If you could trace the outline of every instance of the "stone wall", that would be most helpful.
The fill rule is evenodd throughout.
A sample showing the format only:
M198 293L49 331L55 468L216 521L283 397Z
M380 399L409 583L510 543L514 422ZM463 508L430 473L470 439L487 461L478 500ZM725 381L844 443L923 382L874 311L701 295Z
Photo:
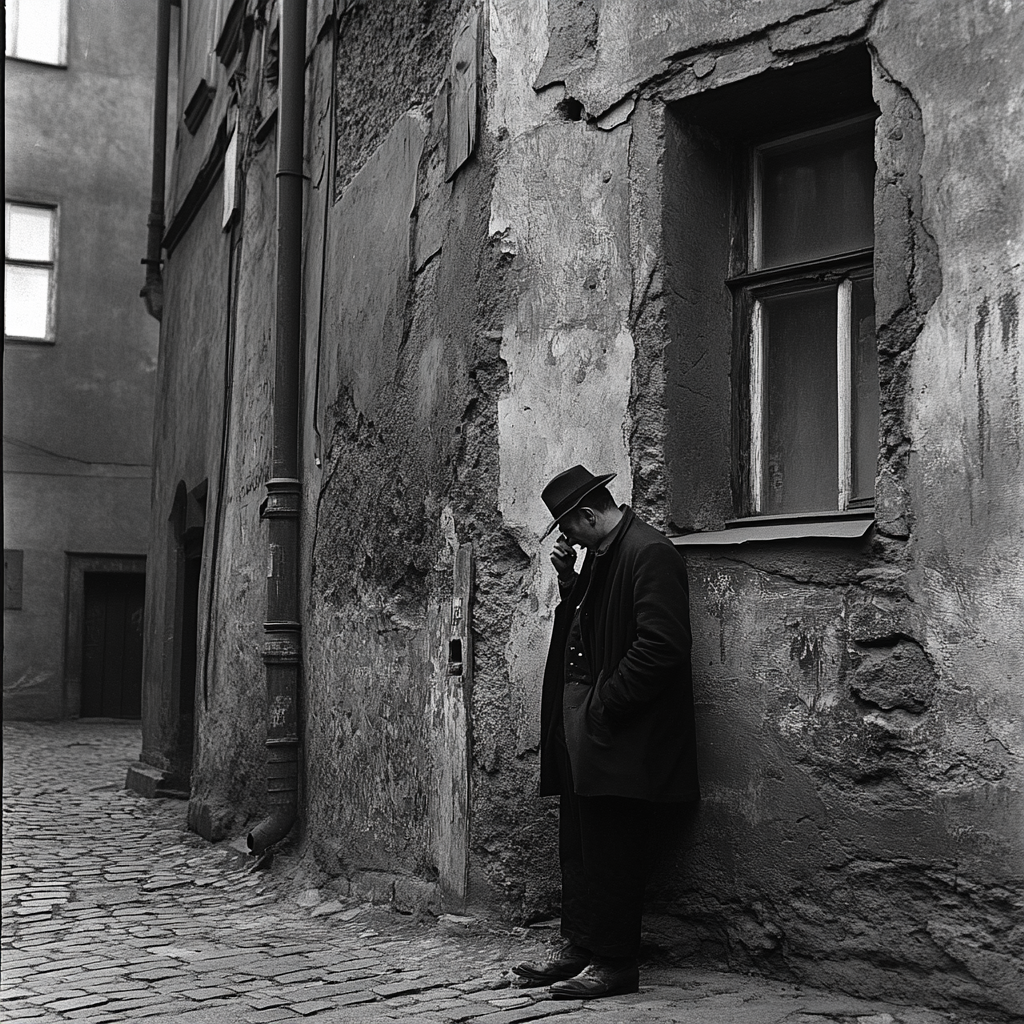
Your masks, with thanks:
M595 322L587 297L595 280L572 261L584 251L572 230L581 207L591 228L608 224L601 283L627 270L626 288L613 291L601 339L630 338L632 375L610 374L602 424L577 441L562 389L573 370L581 406L591 407L586 360L550 360L513 380L502 406L530 405L535 434L563 445L554 460L619 468L608 445L626 437L635 506L668 526L713 531L734 514L729 475L730 320L716 329L707 318L723 302L700 274L715 236L716 173L673 139L665 113L685 110L688 98L842 48L865 47L876 107L876 293L882 404L875 529L862 543L776 542L735 548L689 546L704 800L695 821L680 820L677 850L651 890L650 940L843 985L932 999L940 972L945 996L1018 1007L1019 971L1009 956L1021 894L1019 702L1002 682L1019 676L1021 603L1020 522L1008 513L1021 494L1018 332L1021 146L1006 133L1019 116L1019 76L1009 59L1022 27L993 6L963 11L931 5L723 5L719 11L636 13L625 4L493 4L492 39L498 68L530 54L537 107L510 139L492 198L492 225L518 260L520 307L567 339ZM520 478L519 507L530 507L530 469L546 449L521 429L499 437L504 481ZM607 221L613 201L592 209L585 189L592 172L609 187L629 175L628 216ZM671 239L671 204L689 187L705 217L690 239ZM567 241L560 267L572 267L574 289L528 258ZM572 156L578 136L591 145L573 178L543 171ZM986 138L998 157L980 163L965 156L965 137ZM698 295L706 302L680 335L681 312ZM689 288L680 293L678 271L690 244ZM517 163L517 144L541 158ZM969 68L996 69L974 81ZM533 530L543 518L533 499Z
M872 994L1019 1012L1021 877L1021 637L1020 198L1020 13L1003 5L895 2L704 4L491 0L480 7L439 3L348 7L334 32L329 2L309 3L302 439L303 513L303 834L316 861L345 886L410 907L483 907L523 922L558 912L554 806L535 799L540 675L556 594L537 491L549 476L577 461L618 474L613 493L671 532L688 534L703 803L665 822L674 837L651 888L647 940L668 951ZM856 63L876 120L875 277L882 402L875 525L859 538L702 543L736 513L731 315L715 263L730 228L715 150L694 110L728 111L726 88L758 90L762 78L821 59ZM272 344L272 166L261 150L249 163L232 309L237 309L226 482L215 557L216 612L194 779L195 818L230 833L261 807L261 530L256 517L266 453ZM473 156L453 173L446 163L452 124L444 88L455 42L475 9L480 14L480 124ZM167 408L163 427L216 465L211 439L199 444ZM190 303L213 291L183 270L169 302ZM677 231L684 192L698 218L690 235ZM453 674L455 637L465 639L463 674ZM215 219L190 227L214 245Z

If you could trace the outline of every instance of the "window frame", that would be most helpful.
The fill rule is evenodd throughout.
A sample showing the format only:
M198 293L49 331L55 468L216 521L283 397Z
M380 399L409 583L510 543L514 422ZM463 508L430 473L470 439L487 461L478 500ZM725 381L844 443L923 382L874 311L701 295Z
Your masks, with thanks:
M13 35L13 45L12 52L7 52L6 41L5 37L5 60L14 60L43 67L67 68L68 34L68 14L69 4L68 0L59 0L60 8L60 32L57 48L57 61L38 60L38 58L21 56L17 53L18 31L18 24L22 6L26 0L9 0L6 12L6 19L8 23L13 22L13 27L8 29Z
M44 337L8 334L5 323L4 341L28 344L53 344L56 339L56 294L59 228L59 207L57 203L25 200L5 196L5 293L6 291L6 267L11 266L45 269L49 272L46 319L46 332ZM11 207L49 210L52 214L50 229L50 249L51 259L47 261L23 259L9 256L7 250L9 231L8 226Z
M788 146L797 141L846 135L861 125L875 125L878 113L866 113L748 144L744 167L746 178L735 197L741 208L739 220L745 227L735 242L736 265L746 269L724 281L732 293L737 346L743 365L734 399L741 411L740 428L745 434L740 446L743 486L740 515L736 522L873 513L874 501L852 501L853 398L852 385L853 334L852 329L852 296L854 280L873 280L873 246L772 267L763 267L762 180L763 153ZM767 476L764 449L765 413L763 299L818 288L824 284L836 286L837 320L836 335L838 464L835 507L772 513L766 511L765 483Z

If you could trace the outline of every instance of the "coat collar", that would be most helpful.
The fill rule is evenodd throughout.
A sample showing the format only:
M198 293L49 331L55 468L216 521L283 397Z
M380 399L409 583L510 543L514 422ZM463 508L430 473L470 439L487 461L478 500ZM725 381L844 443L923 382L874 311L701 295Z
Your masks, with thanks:
M619 541L635 517L629 505L622 505L619 510L623 512L621 520L611 532L601 543L595 551L595 558L604 557Z

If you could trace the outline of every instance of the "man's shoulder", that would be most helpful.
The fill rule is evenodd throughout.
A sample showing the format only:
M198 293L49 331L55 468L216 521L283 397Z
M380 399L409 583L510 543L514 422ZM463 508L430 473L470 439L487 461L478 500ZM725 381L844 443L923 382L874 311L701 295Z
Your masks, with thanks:
M632 511L632 518L623 537L623 542L631 548L638 550L654 546L670 549L673 551L677 550L668 537L658 529Z

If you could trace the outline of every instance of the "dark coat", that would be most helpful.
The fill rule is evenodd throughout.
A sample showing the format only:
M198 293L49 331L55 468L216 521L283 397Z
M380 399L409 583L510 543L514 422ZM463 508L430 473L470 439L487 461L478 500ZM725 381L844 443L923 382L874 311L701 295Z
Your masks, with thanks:
M558 725L563 716L564 660L567 638L577 606L581 606L581 637L594 685L569 684L564 716L564 732L572 768L575 791L584 796L613 795L657 801L685 801L699 798L692 685L688 584L684 558L670 541L624 506L624 516L607 551L598 556L589 551L575 583L562 587L562 599L557 607L543 685L541 719L541 795L560 793Z

